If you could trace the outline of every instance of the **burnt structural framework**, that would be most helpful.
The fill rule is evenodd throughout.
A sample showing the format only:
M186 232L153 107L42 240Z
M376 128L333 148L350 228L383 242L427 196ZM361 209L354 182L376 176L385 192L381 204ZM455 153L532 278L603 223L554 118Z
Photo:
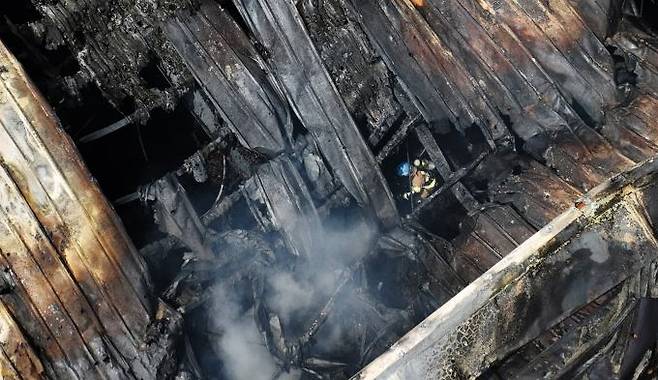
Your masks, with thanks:
M649 1L595 0L25 0L0 2L0 328L0 370L3 378L236 379L601 378L649 379L657 377L657 263L658 50L656 6ZM427 162L435 185L421 196L410 191L410 176L398 173L400 163Z

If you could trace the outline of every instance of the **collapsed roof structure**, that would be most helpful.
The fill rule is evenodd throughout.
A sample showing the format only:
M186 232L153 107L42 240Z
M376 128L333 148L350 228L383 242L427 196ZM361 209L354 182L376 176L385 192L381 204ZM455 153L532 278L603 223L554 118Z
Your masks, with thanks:
M115 0L32 0L0 9L0 213L0 369L6 378L414 379L419 378L655 378L658 366L657 308L658 220L658 38L647 16L654 5L635 1L439 0ZM422 195L410 191L410 178L397 172L399 163L416 161L432 163L426 170L438 184Z

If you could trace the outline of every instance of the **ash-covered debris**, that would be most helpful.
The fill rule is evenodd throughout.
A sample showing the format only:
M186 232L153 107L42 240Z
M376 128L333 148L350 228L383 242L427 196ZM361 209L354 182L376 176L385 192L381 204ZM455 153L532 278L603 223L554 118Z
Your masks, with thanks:
M300 14L324 64L327 68L332 79L351 113L358 123L363 123L367 128L362 131L372 147L377 146L394 125L400 125L406 117L403 107L396 98L402 91L393 92L399 84L370 44L365 33L360 27L342 1L329 2L308 0L299 3Z
M654 28L636 2L581 2L425 0L232 0L161 1L31 0L14 9L5 9L0 38L14 50L81 150L85 160L119 213L153 276L153 291L164 301L147 330L147 345L177 348L154 354L163 366L157 376L173 374L180 379L343 379L354 375L424 319L572 205L575 199L609 177L658 154L658 62ZM620 367L629 325L631 285L652 284L655 268L627 280L624 272L638 257L613 258L586 271L582 249L559 254L567 276L541 277L560 270L537 270L537 280L500 296L479 313L485 320L498 311L511 319L494 331L477 320L435 350L450 349L440 371L414 372L414 377L503 377L563 373L650 373L656 350L654 341L646 342ZM547 302L515 304L541 280L561 291ZM601 245L585 245L598 265ZM599 328L596 345L580 337ZM505 330L518 341L499 340ZM623 330L614 330L623 313ZM183 336L172 334L182 322ZM12 281L1 292L13 292ZM540 289L547 299L555 292ZM595 270L604 283L591 278Z
M303 215L303 235L285 235L288 227L273 223L277 219L267 211L281 206L266 205L276 187L259 185L262 181L275 180L271 175L286 176L288 172L263 172L260 168L271 168L279 158L261 162L252 168L253 178L244 177L242 181L231 183L226 173L235 173L231 159L223 159L222 182L212 184L228 195L219 194L203 217L196 211L181 184L187 178L199 182L211 182L207 162L230 153L231 145L217 141L185 160L179 169L139 191L144 201L151 206L156 224L168 236L141 251L153 267L162 270L161 262L170 262L172 256L180 255L180 269L168 268L174 274L162 294L163 298L186 316L193 358L187 358L182 370L193 374L198 366L205 374L211 364L221 366L223 375L229 378L284 378L295 375L346 378L375 357L425 315L456 293L464 284L460 279L447 277L436 268L450 269L444 261L446 246L435 246L412 231L401 229L379 237L378 227L365 219L353 206L320 221L317 216ZM217 221L233 211L229 207L221 213L211 211L235 193L249 204L251 229L227 228L217 229ZM215 359L208 358L208 346L217 355ZM255 199L250 194L253 190L261 194Z

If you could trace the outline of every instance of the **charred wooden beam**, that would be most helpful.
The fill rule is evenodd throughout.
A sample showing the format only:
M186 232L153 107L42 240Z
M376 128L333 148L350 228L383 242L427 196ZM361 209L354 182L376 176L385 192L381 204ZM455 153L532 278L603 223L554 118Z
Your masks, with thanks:
M265 67L265 63L249 41L246 35L224 9L212 3L206 3L193 15L182 13L168 23L167 32L182 59L194 74L203 91L211 101L211 106L219 112L232 130L247 148L264 152L271 157L293 149L293 123L290 109L283 95L277 89ZM308 258L313 256L313 231L319 230L320 222L308 188L290 159L279 157L265 163L255 170L254 176L245 184L244 191L252 204L252 209L257 219L281 232L286 242L294 254ZM269 212L262 216L261 205Z
M235 4L256 37L269 54L267 62L292 107L305 128L310 132L323 155L338 178L359 204L368 207L386 228L396 225L398 221L397 211L391 194L372 153L368 148L365 142L329 76L307 34L297 10L289 1L278 1L270 2L246 0L236 0Z
M407 123L403 118L415 118L415 109L407 107L409 101L404 93L399 90L393 73L389 71L370 42L344 0L339 0L330 2L311 0L298 1L297 7L304 22L307 31L341 97L345 100L346 105L368 143L372 147L378 146L390 133L394 133L400 123Z
M276 155L292 143L292 121L288 105L272 83L265 68L265 63L250 43L246 35L224 9L212 3L205 3L196 13L182 12L168 22L166 26L167 34L181 57L210 101L212 107L216 109L245 146L251 149L262 149Z
M1 43L0 64L3 73L0 82L0 177L1 231L0 248L2 265L12 276L16 285L10 293L1 296L3 324L11 333L0 342L4 351L3 373L18 371L18 378L52 377L57 378L157 378L172 371L173 347L181 318L152 295L148 272L117 216L91 177L69 137L65 134L51 110L27 78L21 67Z
M493 140L503 139L507 134L505 125L482 94L479 86L474 86L474 80L459 61L447 53L441 41L420 17L411 4L403 1L383 4L373 1L352 3L353 8L360 16L374 44L393 72L398 76L409 96L429 124L435 128L446 129L452 124L463 133L474 124L483 131L489 140L489 144L493 146Z

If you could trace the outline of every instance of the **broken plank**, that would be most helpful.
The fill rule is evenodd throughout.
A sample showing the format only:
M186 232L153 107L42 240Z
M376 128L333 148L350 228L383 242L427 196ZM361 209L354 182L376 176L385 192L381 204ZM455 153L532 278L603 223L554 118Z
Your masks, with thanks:
M507 178L491 184L491 197L493 201L503 204L509 204L532 226L537 229L541 228L567 208L573 200L581 194L577 189L571 186L552 173L549 168L530 160L529 166L521 171L520 175L512 174Z
M261 215L263 220L269 221L276 230L280 231L286 244L293 254L314 261L323 259L318 256L322 242L322 227L321 222L306 185L297 171L293 162L284 157L279 157L260 166L253 178L245 184L244 191L247 195L250 202L254 203L253 210L262 210L264 205L268 215Z
M287 98L304 126L311 134L333 171L357 202L373 212L385 228L390 228L399 222L393 197L371 151L370 151L331 80L307 34L300 16L292 3L285 0L266 1L262 0L234 0L236 6L254 34L270 55L267 61Z
M275 154L286 149L292 134L292 121L289 114L288 106L269 81L267 73L263 69L264 64L244 33L222 8L215 4L205 3L197 13L182 12L166 24L167 35L214 107L245 146L252 149L259 148Z

